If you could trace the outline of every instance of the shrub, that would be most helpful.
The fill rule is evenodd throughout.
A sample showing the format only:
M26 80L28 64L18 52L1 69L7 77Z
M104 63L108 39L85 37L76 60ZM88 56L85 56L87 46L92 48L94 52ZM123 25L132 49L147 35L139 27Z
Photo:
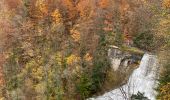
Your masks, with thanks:
M152 50L154 45L154 38L153 34L152 34L148 32L143 32L145 33L141 33L138 35L133 39L134 43L135 46L142 49L148 50Z
M164 70L161 75L159 81L159 86L157 90L158 92L158 97L157 95L158 100L166 100L170 98L170 73L169 75L170 71L170 64L167 64L164 69Z
M144 96L144 93L142 93L138 92L137 94L132 94L131 99L132 100L150 100L148 98Z
M80 78L80 81L77 86L77 90L80 94L83 99L84 99L90 96L91 94L92 81L91 81L89 76L85 74L81 76L83 77Z

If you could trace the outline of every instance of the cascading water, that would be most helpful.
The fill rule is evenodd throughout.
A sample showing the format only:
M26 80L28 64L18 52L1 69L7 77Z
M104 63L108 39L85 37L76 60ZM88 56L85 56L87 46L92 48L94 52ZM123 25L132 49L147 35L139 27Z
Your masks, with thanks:
M143 93L144 93L144 96L151 100L155 100L156 94L155 90L157 83L156 79L157 79L158 68L157 59L155 55L153 55L145 54L142 59L141 62L140 67L135 70L134 71L130 77L126 85L124 85L121 87L117 89L116 89L104 94L105 95L99 96L100 97L89 99L92 100L129 100L132 94L137 94L138 92Z

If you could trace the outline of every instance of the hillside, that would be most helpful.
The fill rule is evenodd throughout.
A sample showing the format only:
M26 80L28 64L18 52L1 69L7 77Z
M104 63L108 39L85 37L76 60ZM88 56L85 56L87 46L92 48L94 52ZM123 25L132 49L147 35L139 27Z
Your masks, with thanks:
M157 88L158 95L157 96L158 100L169 100L170 90L169 64L170 36L170 0L156 0L152 1L146 0L0 0L0 80L0 99L5 100L84 100L91 97L100 95L105 92L116 88L126 84L129 77L139 66L143 55L146 53L157 55L160 63L159 75L160 79L158 80L160 84ZM110 46L118 47L120 50L110 56L109 55ZM115 71L113 65L115 64L119 64L119 69Z

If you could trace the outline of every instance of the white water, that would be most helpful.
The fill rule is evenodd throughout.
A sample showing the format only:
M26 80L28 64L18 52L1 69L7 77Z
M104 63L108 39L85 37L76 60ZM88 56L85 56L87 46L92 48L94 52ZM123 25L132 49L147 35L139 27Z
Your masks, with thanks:
M99 96L100 97L89 99L92 100L129 100L132 94L137 94L139 90L139 92L144 93L144 96L148 97L148 99L153 100L155 100L156 93L154 89L155 89L157 84L156 77L157 79L158 67L157 60L156 56L153 55L145 54L142 59L141 62L140 67L135 70L134 71L130 77L128 83L125 85L117 89L116 89L104 94L105 95Z

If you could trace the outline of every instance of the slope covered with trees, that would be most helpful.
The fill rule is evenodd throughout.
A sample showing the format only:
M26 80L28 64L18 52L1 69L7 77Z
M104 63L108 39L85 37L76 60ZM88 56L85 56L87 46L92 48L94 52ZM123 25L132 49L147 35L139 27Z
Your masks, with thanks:
M169 7L170 3L169 0L164 0L164 2L157 0L153 1L141 0L1 0L0 3L0 24L0 40L1 38L0 47L0 83L1 87L0 96L5 100L16 100L14 99L29 100L82 100L92 96L101 91L102 87L106 80L107 73L110 69L110 63L107 56L107 52L110 45L115 45L120 47L129 46L134 46L146 51L155 52L161 54L160 59L164 53L168 53L169 45ZM161 71L163 74L160 86L160 98L164 95L162 89L170 85L164 77L168 72Z

